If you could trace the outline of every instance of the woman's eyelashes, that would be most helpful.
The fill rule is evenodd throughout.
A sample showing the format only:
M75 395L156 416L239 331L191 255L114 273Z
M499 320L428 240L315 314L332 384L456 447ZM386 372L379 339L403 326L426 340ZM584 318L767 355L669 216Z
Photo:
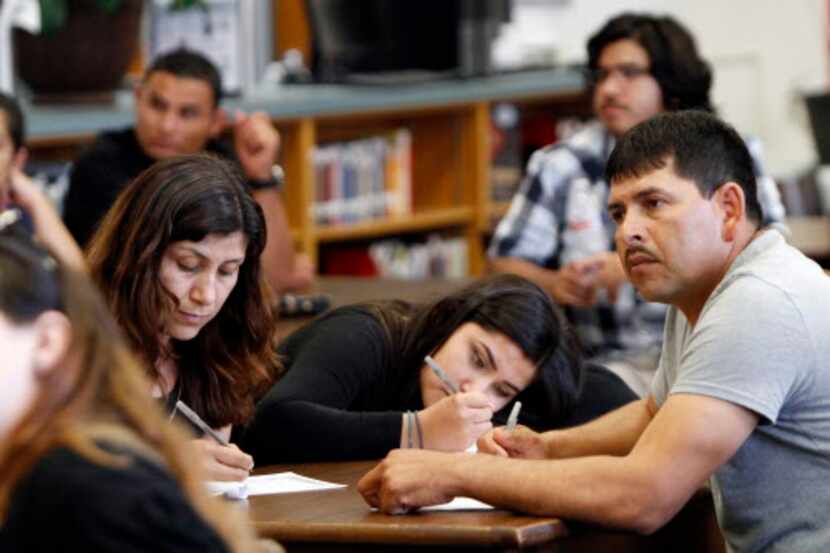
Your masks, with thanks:
M484 351L483 346L476 344L471 344L471 363L474 368L490 371L495 371L496 369ZM496 382L491 384L491 388L498 397L509 399L515 395L513 388L503 383Z
M188 261L183 261L181 260L177 262L179 269L185 272L194 272L198 270L199 266L198 262Z

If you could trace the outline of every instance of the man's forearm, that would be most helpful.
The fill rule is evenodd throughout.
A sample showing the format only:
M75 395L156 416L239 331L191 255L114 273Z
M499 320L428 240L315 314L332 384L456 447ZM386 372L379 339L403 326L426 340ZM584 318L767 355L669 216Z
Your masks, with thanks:
M454 495L469 496L494 505L537 515L567 518L649 533L663 522L650 478L644 467L637 468L630 459L625 457L597 456L566 460L518 460L486 455L476 455L469 459L457 458L449 466L449 473L455 484L451 488Z
M294 250L290 230L285 212L279 192L274 189L263 189L253 191L253 196L262 208L265 217L267 229L267 240L264 252L261 257L262 268L267 279L276 292L280 293L293 287L292 279L294 267Z
M553 430L544 434L547 456L553 459L560 459L593 455L627 455L634 446L642 433L653 417L655 412L653 400L647 398L632 402L584 425L563 430Z

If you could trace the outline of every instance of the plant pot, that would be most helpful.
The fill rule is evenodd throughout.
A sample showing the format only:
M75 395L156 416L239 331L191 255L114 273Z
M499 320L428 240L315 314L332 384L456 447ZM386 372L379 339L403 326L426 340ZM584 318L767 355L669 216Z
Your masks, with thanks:
M110 91L118 87L138 45L143 0L128 0L113 14L106 13L96 6L93 0L70 0L67 19L64 27L48 35L34 35L19 29L15 29L15 61L18 75L27 83L35 94L58 94L89 93Z

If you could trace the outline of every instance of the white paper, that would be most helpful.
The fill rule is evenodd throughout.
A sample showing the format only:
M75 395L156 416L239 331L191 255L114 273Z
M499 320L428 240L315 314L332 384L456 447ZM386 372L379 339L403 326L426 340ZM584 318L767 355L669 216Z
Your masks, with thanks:
M347 485L313 479L291 472L277 473L250 477L245 481L248 491L248 496L261 495L315 491L344 488Z
M448 511L489 510L494 510L493 506L475 499L467 497L458 497L447 503L422 508L419 510L423 512L436 511Z
M237 482L211 481L206 483L210 494L221 495L233 499L244 499L250 496L314 491L343 488L347 485L323 481L310 478L291 472L276 473L249 477L245 481Z

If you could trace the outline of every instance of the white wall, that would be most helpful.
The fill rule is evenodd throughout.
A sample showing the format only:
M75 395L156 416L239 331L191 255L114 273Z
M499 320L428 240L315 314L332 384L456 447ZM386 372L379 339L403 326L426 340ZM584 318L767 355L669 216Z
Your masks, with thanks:
M714 66L715 76L713 99L721 115L741 131L759 136L765 145L764 163L773 175L789 174L806 168L815 161L815 152L801 97L802 91L826 88L828 75L827 0L517 0L511 35L528 37L541 34L556 47L558 59L563 62L585 61L584 46L587 38L611 16L625 10L646 11L671 14L691 29L704 56Z

